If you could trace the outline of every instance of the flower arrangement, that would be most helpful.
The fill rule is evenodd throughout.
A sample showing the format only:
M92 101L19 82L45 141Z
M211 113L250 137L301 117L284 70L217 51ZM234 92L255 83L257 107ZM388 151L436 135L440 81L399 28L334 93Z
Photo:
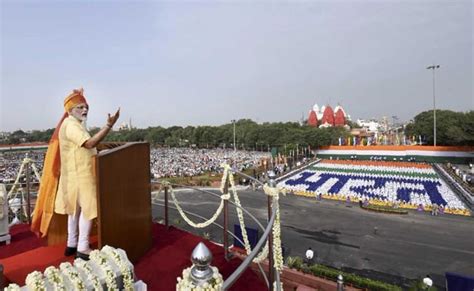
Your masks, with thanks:
M27 276L26 279L25 283L29 290L40 291L46 291L46 286L44 280L43 274L37 271L34 271Z
M81 291L83 290L87 290L87 289L80 275L76 269L68 262L64 262L66 263L61 263L59 267L61 271L65 276L72 284L75 290Z
M191 277L191 267L185 269L182 273L183 277L182 278L178 277L177 281L176 290L179 291L221 291L223 284L223 278L216 267L210 266L213 272L213 276L210 282L205 283L201 286L197 286L192 282Z
M90 260L98 265L102 270L105 274L105 279L108 291L109 290L118 290L118 287L116 281L116 275L114 271L110 265L107 260L107 257L98 250L93 250L90 254Z
M8 286L3 290L6 291L20 291L21 289L19 285L12 283L14 284L9 284L9 286Z
M53 290L63 291L67 290L64 284L64 281L58 269L52 266L51 266L47 268L46 268L44 272L45 277L53 286Z
M118 250L107 245L102 248L102 252L103 252L107 255L112 258L115 263L119 268L122 276L123 284L123 289L127 291L130 290L134 290L133 283L134 282L133 277L133 271L128 262L128 259L124 260Z
M90 267L90 263L81 259L76 259L74 262L74 266L79 270L83 272L86 276L86 282L87 282L91 283L94 290L101 290L102 288L99 278L95 275L91 266Z

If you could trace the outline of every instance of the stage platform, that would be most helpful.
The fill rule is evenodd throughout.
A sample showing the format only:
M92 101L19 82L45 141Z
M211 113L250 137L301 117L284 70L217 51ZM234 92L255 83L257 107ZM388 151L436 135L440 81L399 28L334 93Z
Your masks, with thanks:
M202 240L213 254L212 265L218 267L225 280L240 265L241 259L234 258L228 262L223 258L224 248L186 232L173 227L168 228L160 224L153 224L153 244L150 250L134 264L136 277L147 284L149 290L170 291L176 289L177 277L182 275L183 269L191 266L190 257L193 249ZM0 262L4 267L4 274L7 281L23 286L26 275L35 270L43 272L45 268L52 265L57 267L61 262L72 261L73 257L63 257L65 245L46 246L44 241L36 237L29 229L28 225L23 224L12 227L11 231L12 239L10 245L0 244ZM268 290L265 284L252 270L248 268L230 290ZM96 239L91 239L92 247L96 246Z

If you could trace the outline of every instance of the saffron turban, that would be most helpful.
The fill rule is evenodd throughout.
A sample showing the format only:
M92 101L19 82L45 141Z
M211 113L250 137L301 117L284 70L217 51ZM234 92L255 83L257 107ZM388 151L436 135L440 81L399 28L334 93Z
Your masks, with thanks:
M73 92L66 97L64 101L64 108L66 112L68 112L73 108L79 104L83 103L87 104L87 102L84 96L83 95L84 90L82 88L78 89L73 90Z

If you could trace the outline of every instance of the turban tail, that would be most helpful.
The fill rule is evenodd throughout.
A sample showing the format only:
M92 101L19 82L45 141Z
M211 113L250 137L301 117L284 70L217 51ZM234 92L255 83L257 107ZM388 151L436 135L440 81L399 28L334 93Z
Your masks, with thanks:
M32 219L31 230L42 237L46 236L54 212L54 208L57 189L59 183L60 171L60 155L58 134L63 120L69 115L65 112L57 126L49 142L48 149L45 158L38 196Z

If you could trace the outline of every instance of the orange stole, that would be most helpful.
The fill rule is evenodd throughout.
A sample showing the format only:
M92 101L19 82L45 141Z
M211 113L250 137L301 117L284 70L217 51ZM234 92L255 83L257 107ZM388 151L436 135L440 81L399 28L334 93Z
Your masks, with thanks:
M31 228L32 231L43 237L47 235L50 223L54 213L54 208L57 189L59 183L60 171L60 153L58 136L60 127L63 121L69 114L65 113L58 124L50 140L44 163L43 172L41 179L38 197L33 214Z

